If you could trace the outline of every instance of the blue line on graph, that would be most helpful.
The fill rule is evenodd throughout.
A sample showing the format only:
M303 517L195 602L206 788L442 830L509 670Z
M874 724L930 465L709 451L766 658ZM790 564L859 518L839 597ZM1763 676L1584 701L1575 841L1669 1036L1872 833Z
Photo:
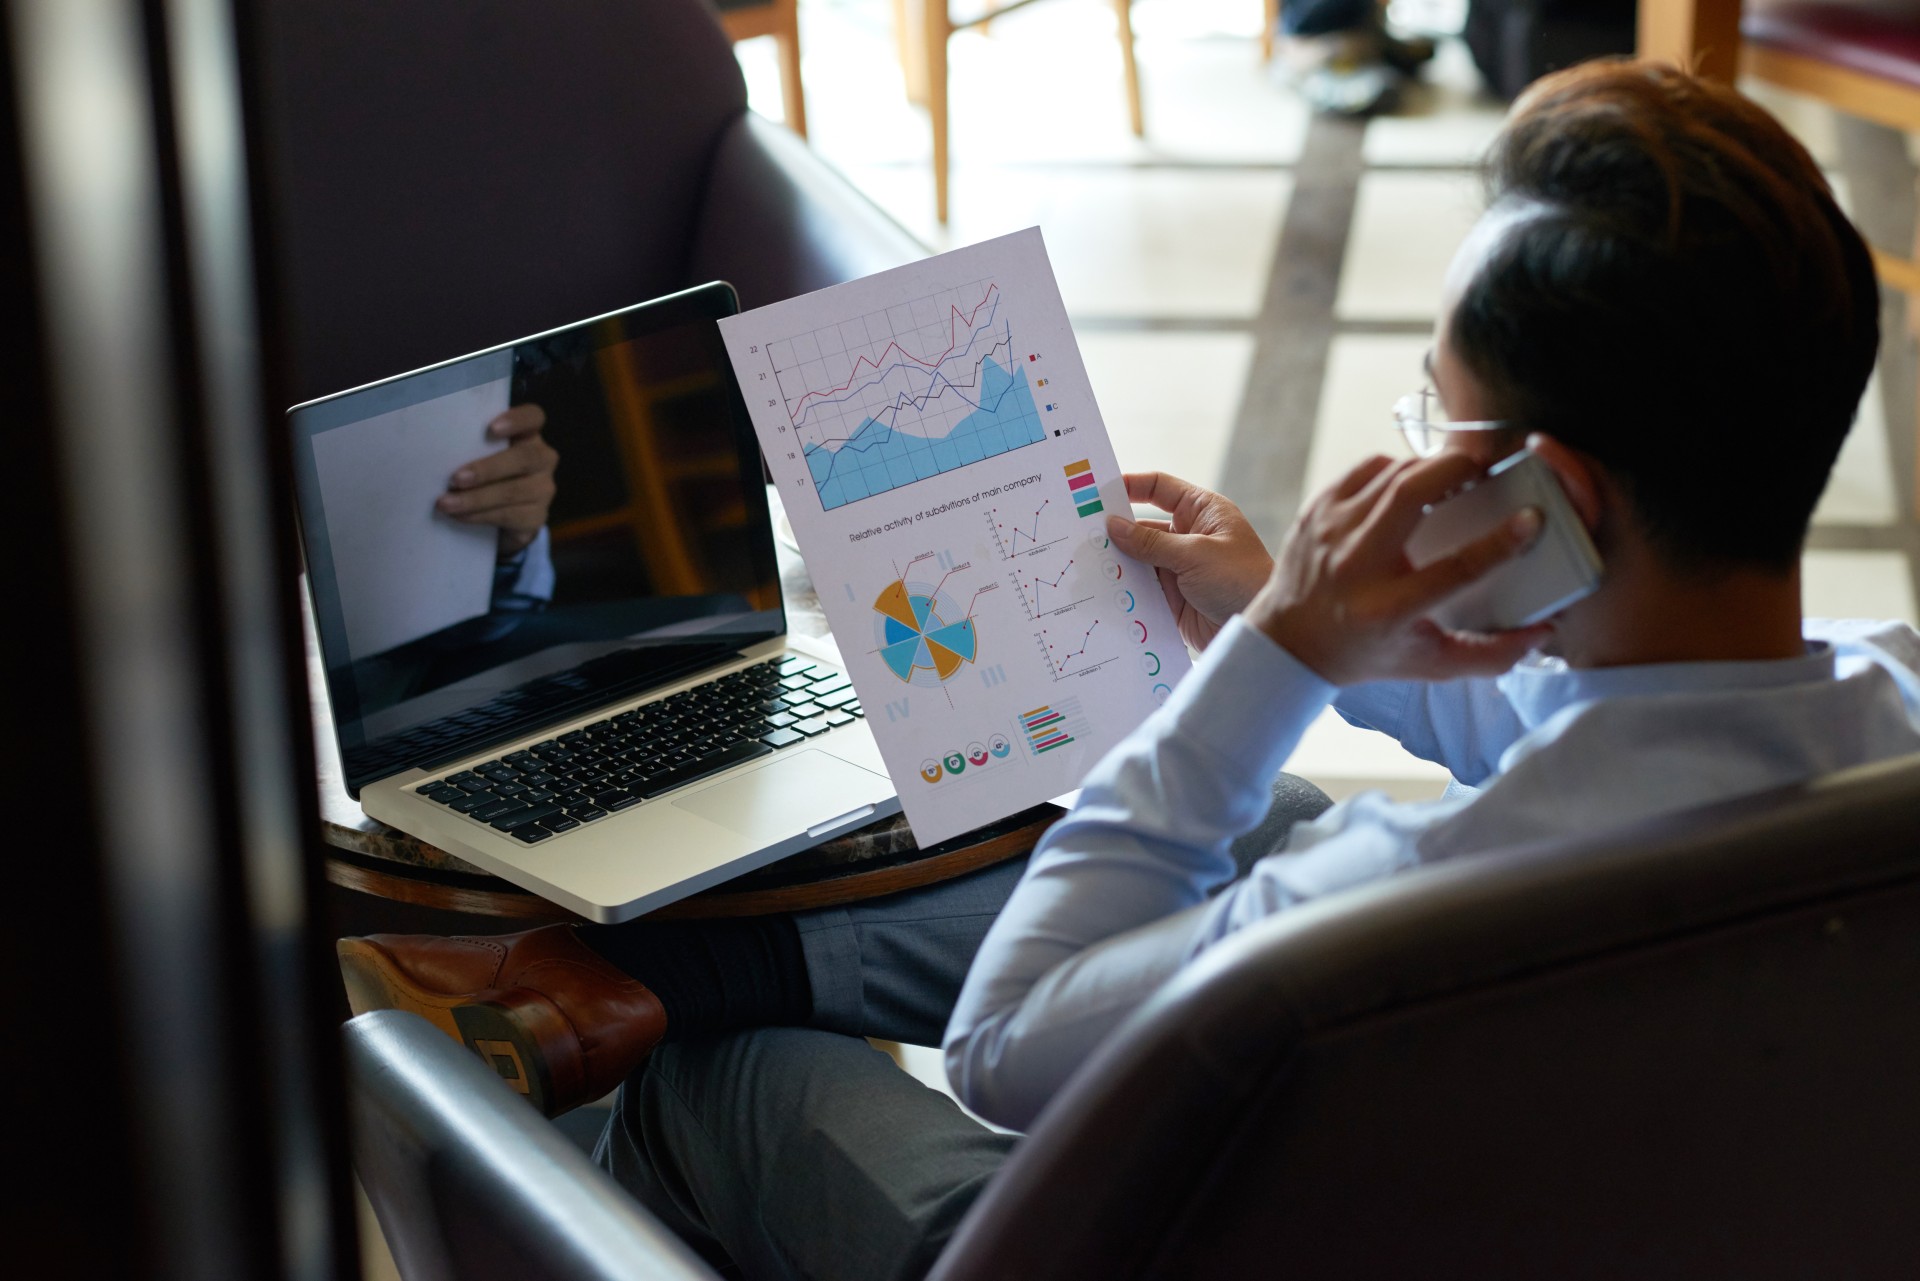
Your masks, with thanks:
M877 372L873 378L834 397L821 399L804 404L792 421L796 427L803 425L807 415L817 405L837 405L853 400L869 388L882 385L894 371L904 369L913 372L926 370L925 362L916 361L898 361ZM950 351L939 363L944 364L962 360L968 357L977 338L992 329L997 312L999 298L996 291L991 305L988 319L971 332L965 348L957 352ZM946 379L937 369L932 376L935 380ZM891 412L898 410L901 397L897 397ZM1005 335L1010 346L1010 324ZM916 402L916 407L925 404L925 399ZM930 387L928 399L935 394ZM989 350L989 354L998 347L998 343ZM948 386L955 386L949 378Z
M829 510L1040 441L1046 437L1036 414L1024 367L1003 368L989 356L982 361L980 406L956 423L946 435L936 437L907 434L869 417L838 450L809 445L803 452L824 509Z

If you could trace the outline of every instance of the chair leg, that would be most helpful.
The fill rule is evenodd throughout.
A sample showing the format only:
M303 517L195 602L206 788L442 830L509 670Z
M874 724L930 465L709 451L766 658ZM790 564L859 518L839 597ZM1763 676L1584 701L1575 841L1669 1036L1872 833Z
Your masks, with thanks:
M936 219L943 226L948 223L949 195L948 43L951 32L950 18L946 6L948 0L925 0L923 22L928 106L932 124Z
M797 20L797 2L789 4L795 11L793 25L776 36L782 65L782 81L783 103L788 125L798 136L805 138L807 134L804 91L801 76L800 44Z
M1144 137L1144 126L1140 95L1138 74L1130 12L1131 0L1114 0L1122 51L1130 127L1135 137Z
M894 27L907 99L911 105L924 106L927 102L927 78L924 42L920 40L908 0L892 0Z

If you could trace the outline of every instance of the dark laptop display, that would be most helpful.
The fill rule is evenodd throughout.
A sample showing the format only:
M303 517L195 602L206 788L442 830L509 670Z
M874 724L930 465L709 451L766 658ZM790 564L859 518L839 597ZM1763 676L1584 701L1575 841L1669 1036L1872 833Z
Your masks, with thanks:
M584 708L670 682L785 631L759 454L714 322L737 308L729 287L713 285L297 407L290 414L311 592L350 792L399 770L457 759ZM521 555L501 560L496 528L456 522L433 507L457 467L500 446L486 439L487 422L510 407L539 406L545 439L558 454L554 495L543 531Z

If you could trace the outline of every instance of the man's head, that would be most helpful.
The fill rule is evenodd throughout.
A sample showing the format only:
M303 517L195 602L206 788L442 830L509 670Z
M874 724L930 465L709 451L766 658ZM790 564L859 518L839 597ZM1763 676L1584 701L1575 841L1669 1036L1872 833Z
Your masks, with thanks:
M1592 63L1542 79L1520 99L1487 164L1490 211L1455 263L1435 356L1475 403L1447 406L1455 418L1498 417L1522 432L1541 432L1600 466L1620 491L1650 549L1675 572L1710 577L1730 570L1792 572L1813 509L1859 403L1878 345L1878 298L1870 258L1809 155L1771 117L1732 90L1646 63Z

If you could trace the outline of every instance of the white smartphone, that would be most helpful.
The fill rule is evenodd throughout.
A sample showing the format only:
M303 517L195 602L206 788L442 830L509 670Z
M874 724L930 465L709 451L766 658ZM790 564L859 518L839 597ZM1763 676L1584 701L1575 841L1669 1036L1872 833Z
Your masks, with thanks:
M1442 626L1461 631L1488 632L1529 625L1548 617L1598 589L1603 569L1602 560L1552 470L1530 451L1523 450L1495 464L1481 480L1429 508L1405 544L1409 560L1417 569L1426 566L1492 531L1513 514L1532 506L1544 515L1543 529L1530 548L1437 606L1430 616Z

